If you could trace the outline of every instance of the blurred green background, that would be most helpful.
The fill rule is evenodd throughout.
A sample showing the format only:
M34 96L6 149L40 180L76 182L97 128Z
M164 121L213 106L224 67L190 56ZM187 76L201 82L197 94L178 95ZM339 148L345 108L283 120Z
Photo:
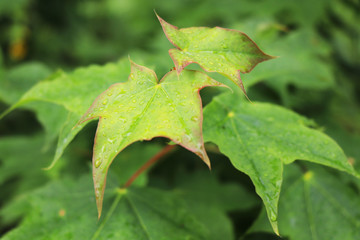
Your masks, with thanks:
M264 52L280 58L259 64L251 73L241 75L251 100L272 102L292 109L316 121L319 126L339 143L355 167L359 170L360 148L360 78L360 2L356 0L306 0L302 1L286 0L183 0L179 1L155 0L0 0L0 113L14 103L35 83L44 79L57 69L71 71L77 67L116 61L129 55L134 61L154 69L160 77L172 68L173 64L167 52L172 46L165 37L155 15L154 10L166 21L178 27L206 26L211 27L218 26L240 30L254 40ZM50 172L38 171L51 161L56 136L45 138L53 140L44 143L43 131L36 114L30 108L13 112L0 121L0 182L1 232L5 232L15 226L25 210L13 203L26 193L41 186L50 181L67 177L76 178L80 172L89 172L89 162L95 125L90 126L77 137L72 145L62 161ZM230 215L238 228L235 236L240 236L255 218L261 205L248 211L241 220L236 214ZM161 178L169 180L168 166L160 164L152 173L152 182L161 186ZM220 160L215 160L215 165L219 164L221 178L238 175ZM184 157L180 154L171 168L181 168ZM241 175L238 179L251 190L251 184L246 177ZM207 103L215 92L202 92ZM24 164L30 159L45 159L29 166ZM137 153L136 146L128 152L133 158ZM155 140L154 149L150 149L145 161L158 146ZM258 239L254 234L245 239ZM355 186L356 192L359 193L359 186ZM268 234L266 240L274 235Z

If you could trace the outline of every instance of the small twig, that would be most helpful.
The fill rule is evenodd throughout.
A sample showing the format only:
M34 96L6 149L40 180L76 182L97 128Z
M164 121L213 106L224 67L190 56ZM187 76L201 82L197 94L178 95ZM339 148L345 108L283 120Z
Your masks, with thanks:
M152 165L155 163L165 155L169 153L171 151L177 146L175 145L169 145L165 147L159 152L155 155L141 167L131 176L125 184L123 188L128 188L138 176L146 170Z

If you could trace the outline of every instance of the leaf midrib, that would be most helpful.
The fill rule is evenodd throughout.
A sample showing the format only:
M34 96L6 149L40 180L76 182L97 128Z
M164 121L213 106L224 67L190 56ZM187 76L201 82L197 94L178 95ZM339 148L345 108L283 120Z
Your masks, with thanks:
M138 125L137 123L143 118L144 114L150 106L152 103L157 93L158 89L158 88L153 87L155 88L155 91L153 95L143 110L138 116L135 121L133 121L131 125L129 127L124 133L125 135L130 132L134 132L133 131ZM126 138L122 138L121 142L117 145L119 146L122 146ZM149 89L149 88L143 91L141 92L144 92Z

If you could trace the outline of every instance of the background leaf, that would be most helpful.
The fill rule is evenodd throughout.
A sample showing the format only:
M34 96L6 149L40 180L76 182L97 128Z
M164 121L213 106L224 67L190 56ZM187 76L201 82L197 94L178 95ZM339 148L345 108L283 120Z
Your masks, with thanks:
M116 82L125 81L129 73L129 65L125 59L115 63L108 64L104 66L91 66L87 68L79 69L71 74L67 74L61 71L55 73L47 79L38 83L22 96L22 98L9 109L11 110L21 106L30 102L44 102L49 104L36 105L36 109L42 122L45 122L48 129L51 129L51 134L59 134L58 144L53 163L60 158L65 148L82 128L80 127L73 131L71 130L79 120L81 116L90 106L92 102L98 95L112 84ZM50 107L53 114L47 114ZM55 103L57 107L53 107ZM54 128L56 126L56 132Z
M126 191L117 189L112 186L108 188L109 193L105 199L107 206L111 206L106 217L98 223L94 206L93 188L90 183L90 176L86 175L76 183L69 180L50 184L34 193L30 199L31 211L19 228L6 235L1 239L22 239L28 237L35 239L57 239L61 238L74 239L117 239L121 238L140 239L164 239L170 237L174 239L212 239L213 230L198 220L203 216L192 213L185 203L177 196L171 193L149 188L131 188ZM218 215L210 213L206 216L216 217ZM226 235L232 235L228 231Z
M360 237L358 230L360 226L360 212L358 195L349 187L337 179L334 175L323 169L311 166L307 172L301 172L301 169L295 165L285 167L285 177L283 189L279 204L279 228L282 236L295 240L300 239L326 239L330 238L335 240L340 239L356 239ZM252 228L250 232L263 231L268 231L269 227L264 212L263 212Z
M256 188L256 191L263 200L267 210L268 215L273 227L274 231L277 232L277 209L282 179L283 163L288 164L298 159L312 161L321 164L327 165L354 175L358 175L347 160L346 157L340 148L333 140L322 133L307 127L313 125L311 121L292 112L273 105L260 103L250 103L243 101L238 101L239 97L235 94L225 94L215 98L204 110L204 140L213 142L218 145L221 152L226 155L237 169L249 175Z

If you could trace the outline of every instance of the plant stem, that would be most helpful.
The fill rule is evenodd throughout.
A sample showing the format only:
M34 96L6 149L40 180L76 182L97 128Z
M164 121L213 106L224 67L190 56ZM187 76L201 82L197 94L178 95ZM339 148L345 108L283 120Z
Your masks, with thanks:
M168 145L161 150L155 155L150 159L133 174L125 184L123 188L128 188L138 176L146 170L160 159L165 155L172 151L176 146L177 145Z

